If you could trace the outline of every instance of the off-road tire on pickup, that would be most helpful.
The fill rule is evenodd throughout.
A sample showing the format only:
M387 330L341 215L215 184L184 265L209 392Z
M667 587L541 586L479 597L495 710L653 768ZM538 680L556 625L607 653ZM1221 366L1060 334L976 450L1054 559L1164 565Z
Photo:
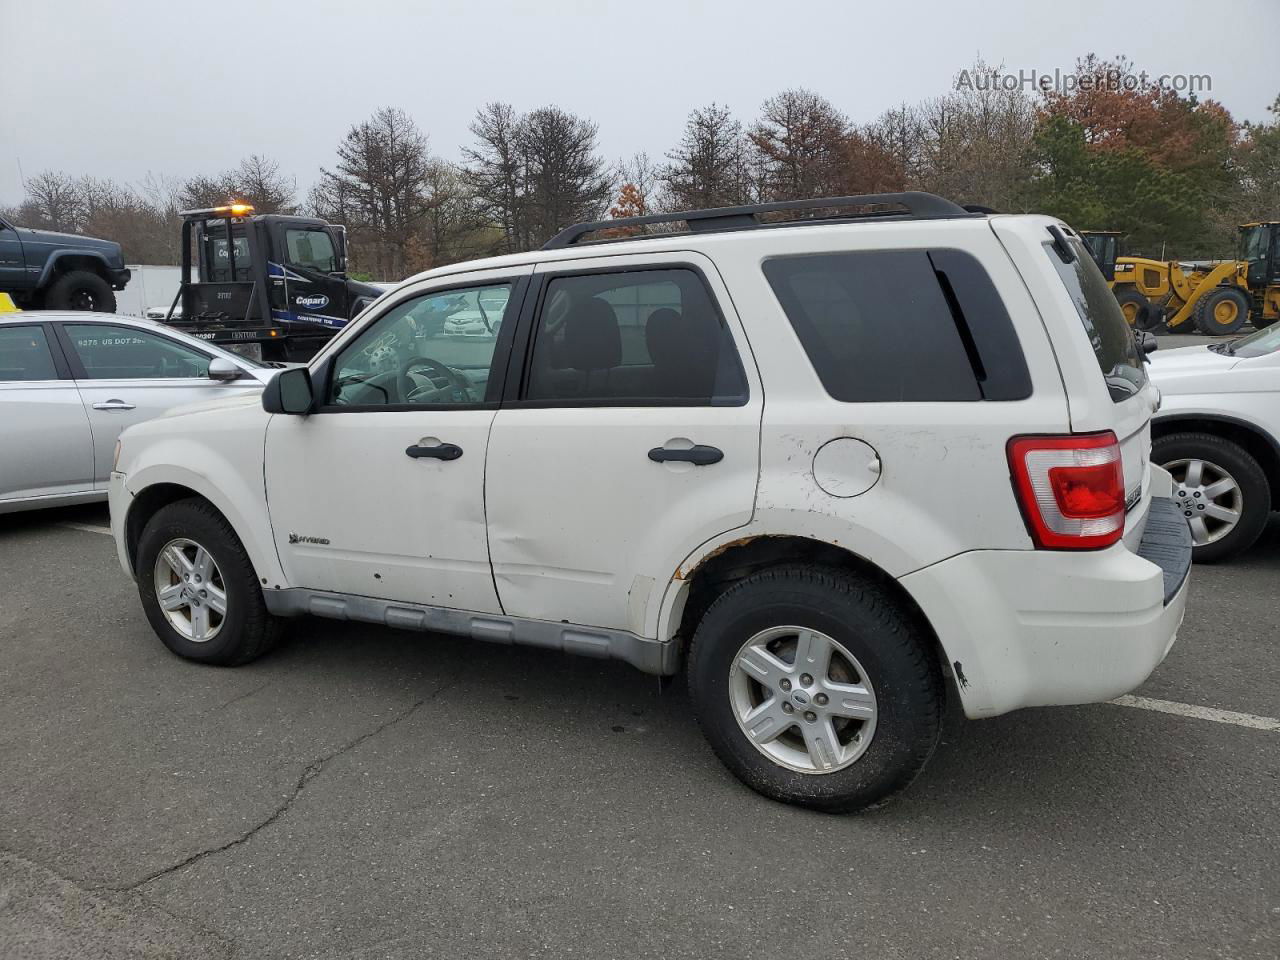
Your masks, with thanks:
M1263 469L1252 455L1238 444L1219 436L1200 432L1182 432L1162 436L1153 441L1152 460L1175 473L1173 494L1176 503L1185 503L1184 514L1191 512L1190 520L1202 511L1198 503L1203 499L1194 496L1195 488L1177 482L1186 471L1178 465L1187 461L1198 460L1220 473L1226 472L1235 482L1240 492L1241 508L1235 526L1217 540L1192 546L1194 562L1212 563L1227 560L1241 553L1254 544L1266 526L1272 506L1269 482ZM1188 497L1181 497L1183 490L1188 490Z
M1140 292L1126 285L1125 289L1118 290L1115 295L1129 325L1139 329L1147 329L1138 325L1137 319L1142 307L1151 307L1150 301Z
M1237 333L1249 318L1251 303L1249 297L1239 288L1221 285L1206 293L1196 304L1193 310L1193 317L1196 328L1203 334L1212 336Z
M774 799L829 812L848 812L878 805L911 783L932 753L940 735L944 701L944 680L929 637L891 593L871 580L839 569L806 565L784 565L759 571L733 584L709 606L697 627L687 656L687 684L699 724L718 757L744 784ZM746 737L733 701L731 671L745 642L787 625L820 632L853 655L875 695L875 723L869 745L848 765L830 772L801 772L773 760ZM788 734L794 737L804 722L803 708L792 707L795 726Z
M98 274L88 270L72 270L58 277L50 286L44 298L44 304L47 309L66 310L79 310L112 313L116 312L116 298L110 284Z
M238 537L224 518L205 500L192 498L165 505L153 515L142 530L136 553L135 575L143 608L153 628L170 651L184 658L206 663L227 666L244 664L265 654L275 645L282 631L282 623L267 611L254 568ZM210 554L220 576L226 598L226 612L215 635L203 642L195 642L175 628L160 605L155 578L158 557L165 546L176 541L188 541L201 547Z

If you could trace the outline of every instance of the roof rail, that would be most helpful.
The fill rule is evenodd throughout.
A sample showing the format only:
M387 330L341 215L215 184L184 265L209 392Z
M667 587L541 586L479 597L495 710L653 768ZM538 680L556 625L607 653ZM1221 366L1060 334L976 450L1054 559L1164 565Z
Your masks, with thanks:
M629 217L575 224L561 231L543 246L543 250L560 249L576 245L584 236L600 231L653 224L685 222L690 233L717 232L768 227L810 224L827 220L843 220L857 217L902 216L913 219L940 219L976 216L959 205L933 194L916 191L795 200ZM762 220L760 215L774 212L868 206L873 205L897 205L905 208L906 214L897 214L891 211L842 217L830 217L771 222ZM643 239L647 237L633 237L627 239Z

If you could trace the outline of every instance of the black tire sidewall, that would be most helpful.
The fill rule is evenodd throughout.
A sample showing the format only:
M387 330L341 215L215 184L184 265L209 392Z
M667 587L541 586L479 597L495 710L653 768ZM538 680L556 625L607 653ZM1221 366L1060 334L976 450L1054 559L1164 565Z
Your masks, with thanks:
M116 305L114 294L109 283L98 274L85 270L73 270L58 278L51 286L46 297L46 303L51 309L72 310L71 300L77 290L86 289L91 292L97 304L94 308L94 312L115 313Z
M1145 296L1135 289L1129 288L1121 290L1116 293L1116 299L1123 311L1123 306L1127 303L1133 303L1139 306L1146 306L1151 307L1150 301ZM1156 324L1150 324L1145 328L1138 325L1135 318L1135 322L1130 325L1137 329L1148 329Z
M711 606L699 626L691 648L688 668L690 692L698 720L717 755L747 786L775 799L836 813L871 806L909 784L932 751L940 731L941 687L934 665L917 650L907 622L883 602L870 607L846 593L832 591L809 577L784 575L748 578ZM763 630L783 624L817 629L843 644L863 666L877 699L877 724L870 746L850 767L828 774L804 774L781 766L762 754L747 738L739 726L730 700L729 669L743 642Z
M1157 438L1153 443L1152 460L1162 466L1183 459L1200 459L1219 466L1226 470L1239 484L1243 500L1242 515L1234 530L1222 539L1206 545L1193 547L1193 559L1197 562L1211 563L1232 558L1252 546L1265 528L1271 509L1270 485L1262 468L1251 454L1231 440L1205 433L1177 433Z
M243 548L226 525L207 509L191 501L181 501L162 508L147 523L139 539L136 563L136 577L144 612L156 633L171 652L186 659L213 664L233 664L243 660L255 607L262 604L261 593L256 580L244 571L253 569ZM154 566L159 553L168 542L179 538L191 539L210 553L221 574L227 595L227 614L216 637L203 643L197 643L185 637L171 625L160 606L154 587Z
M1198 302L1194 311L1195 326L1205 335L1227 335L1238 332L1249 319L1251 304L1247 295L1236 287L1217 287L1208 293ZM1231 299L1236 302L1238 309L1237 319L1231 327L1224 327L1214 322L1212 316L1214 307L1224 299Z

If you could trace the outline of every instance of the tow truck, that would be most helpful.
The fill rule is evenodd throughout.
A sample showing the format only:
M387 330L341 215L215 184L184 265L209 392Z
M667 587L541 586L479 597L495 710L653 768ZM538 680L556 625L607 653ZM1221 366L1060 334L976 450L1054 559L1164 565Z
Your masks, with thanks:
M346 229L318 218L278 214L255 215L252 205L235 203L223 206L182 211L182 264L179 290L161 320L167 324L258 360L295 362L309 359L355 316L382 294L382 289L346 276Z

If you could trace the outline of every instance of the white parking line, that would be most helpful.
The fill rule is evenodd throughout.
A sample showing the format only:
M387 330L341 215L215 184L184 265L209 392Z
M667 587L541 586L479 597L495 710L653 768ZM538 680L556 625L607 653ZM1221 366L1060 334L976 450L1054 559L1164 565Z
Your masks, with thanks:
M1280 719L1266 717L1177 702L1126 695L1109 702L1117 705L1230 724L1273 732L1280 732Z
M82 531L106 535L110 536L111 532L110 527L72 522L63 522L58 525L67 528Z

